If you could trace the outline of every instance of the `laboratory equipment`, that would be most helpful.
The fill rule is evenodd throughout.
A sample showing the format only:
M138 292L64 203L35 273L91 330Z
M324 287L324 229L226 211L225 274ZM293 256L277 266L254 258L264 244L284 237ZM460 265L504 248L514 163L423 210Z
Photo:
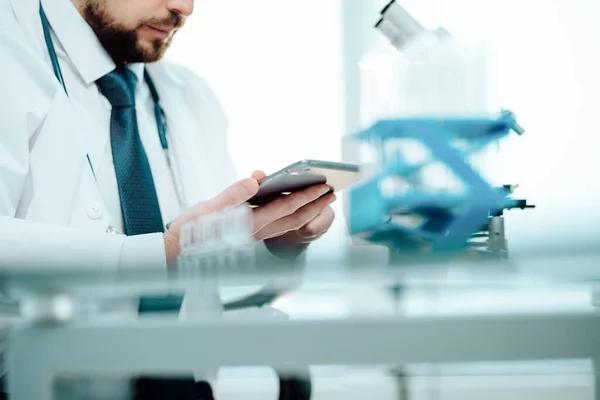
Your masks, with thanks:
M467 249L469 239L487 226L490 218L501 217L503 210L530 207L525 201L511 198L509 187L496 188L487 183L468 160L470 152L483 148L498 139L508 135L515 125L514 115L505 112L497 117L476 119L444 118L416 118L381 121L358 135L358 139L376 145L380 161L379 172L361 182L350 190L350 232L372 242L406 250L415 246L420 248L426 243L433 252L447 253ZM428 167L439 162L456 177L458 184L446 191L421 185L419 174ZM388 143L398 138L418 141L429 153L429 157L415 164L406 160L398 150L390 155ZM411 226L403 222L409 217L418 217L417 225ZM465 146L458 148L452 143L463 139ZM496 221L493 229L501 229Z
M180 279L212 277L236 273L232 270L238 268L251 269L254 265L254 240L252 236L253 222L250 208L245 205L241 205L218 213L201 216L195 220L184 225L180 232L180 247L181 251L177 261L177 268Z
M429 32L396 1L392 1L381 10L381 17L375 26L403 56L389 56L385 72L376 84L375 99L369 99L384 105L382 113L373 115L374 122L356 136L370 154L363 165L364 179L350 190L349 228L351 234L373 243L386 245L406 256L409 251L418 254L436 254L445 256L467 252L483 256L506 256L507 246L504 230L503 211L512 209L532 207L527 201L513 198L513 186L488 181L477 157L513 132L521 136L524 132L511 111L492 112L487 101L484 52L463 43L442 27ZM376 70L366 72L369 82L377 81Z

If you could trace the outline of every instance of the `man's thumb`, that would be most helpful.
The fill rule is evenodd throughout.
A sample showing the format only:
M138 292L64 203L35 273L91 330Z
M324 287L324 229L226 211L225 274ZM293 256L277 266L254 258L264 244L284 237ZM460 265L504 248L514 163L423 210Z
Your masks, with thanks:
M255 195L258 191L259 186L256 180L252 178L248 178L237 182L230 186L217 196L209 201L205 204L207 213L216 212L239 205L247 201Z

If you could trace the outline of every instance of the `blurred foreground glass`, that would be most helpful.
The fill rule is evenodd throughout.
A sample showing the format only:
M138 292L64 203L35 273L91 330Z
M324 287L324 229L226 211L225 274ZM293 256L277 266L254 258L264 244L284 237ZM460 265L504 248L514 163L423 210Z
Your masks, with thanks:
M202 216L196 220L183 226L181 230L180 241L181 254L178 259L178 267L180 272L185 275L190 274L203 274L210 275L241 267L250 268L254 263L254 240L251 233L253 224L251 209L246 204L218 213Z
M221 315L222 305L219 290L219 277L235 275L243 271L251 271L255 264L254 249L254 239L252 233L253 222L250 208L244 204L218 213L202 216L182 227L180 237L180 244L181 252L177 262L178 276L182 279L193 279L198 282L197 286L188 289L188 298L192 297L195 304L191 312L195 315L204 318Z

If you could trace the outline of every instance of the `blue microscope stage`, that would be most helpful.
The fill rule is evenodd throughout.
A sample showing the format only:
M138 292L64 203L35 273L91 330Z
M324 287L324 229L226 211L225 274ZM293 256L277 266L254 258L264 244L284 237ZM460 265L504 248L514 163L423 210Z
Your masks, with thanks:
M511 130L522 135L522 129L511 112L504 111L498 116L486 118L409 118L378 121L368 129L357 134L357 139L372 147L378 153L378 164L375 173L365 179L350 190L350 233L373 243L386 245L398 250L407 249L425 249L434 253L459 252L469 247L469 240L488 225L491 218L502 215L503 210L514 208L528 208L527 201L511 199L511 186L494 187L484 179L470 160L471 156L510 134ZM432 190L421 184L420 172L432 164L443 165L459 183L458 190ZM389 144L398 139L410 139L421 144L430 155L425 160L416 164L407 162L401 151L390 151ZM418 225L402 222L405 216L417 216Z

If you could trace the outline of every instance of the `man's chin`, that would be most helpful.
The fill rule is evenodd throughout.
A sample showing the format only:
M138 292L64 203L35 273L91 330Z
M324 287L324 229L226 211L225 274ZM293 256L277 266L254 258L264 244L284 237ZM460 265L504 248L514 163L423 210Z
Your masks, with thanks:
M143 62L148 63L155 62L161 60L163 56L168 45L168 40L150 40L139 39L137 46L140 53L141 57L139 57Z

